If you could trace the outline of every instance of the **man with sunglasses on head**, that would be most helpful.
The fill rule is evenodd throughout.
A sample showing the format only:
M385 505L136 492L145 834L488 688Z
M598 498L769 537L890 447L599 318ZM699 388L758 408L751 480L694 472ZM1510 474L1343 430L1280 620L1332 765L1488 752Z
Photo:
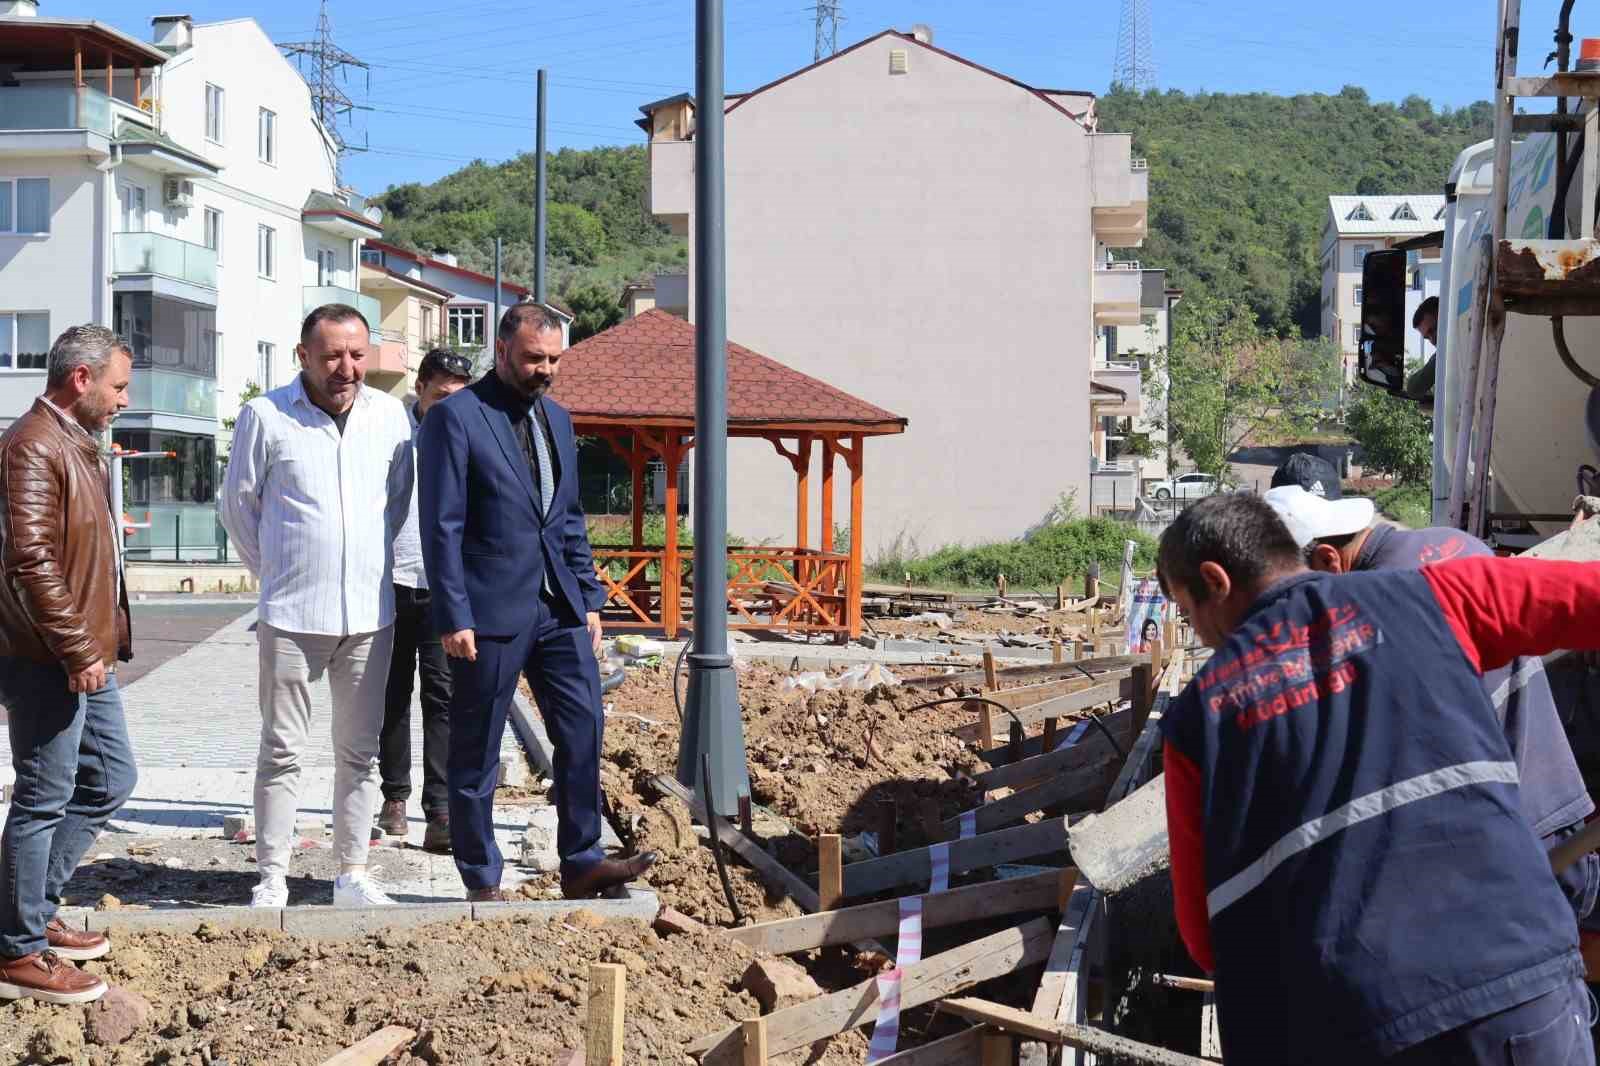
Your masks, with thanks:
M395 538L393 578L396 609L393 650L387 682L385 716L380 737L380 763L383 803L376 824L387 836L404 838L408 832L407 804L412 791L411 706L414 679L420 674L420 699L423 722L423 763L422 808L425 820L423 849L440 853L450 853L447 774L451 685L450 666L431 616L431 602L420 542L417 493L413 491L408 519ZM442 347L427 352L417 371L414 400L408 403L414 449L423 418L436 403L471 383L473 365L469 356Z

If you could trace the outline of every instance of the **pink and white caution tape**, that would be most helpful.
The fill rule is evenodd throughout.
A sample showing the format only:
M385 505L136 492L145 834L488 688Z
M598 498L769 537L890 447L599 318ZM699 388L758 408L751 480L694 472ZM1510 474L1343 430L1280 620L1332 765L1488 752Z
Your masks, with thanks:
M960 839L967 839L976 835L976 810L968 810L961 813L959 824L959 833Z
M922 932L923 901L921 896L901 897L899 904L899 919L896 966L902 968L920 963L922 952Z
M876 978L880 1008L870 1042L867 1063L873 1063L894 1054L898 1039L900 1014L902 969L898 967L880 975Z
M940 892L947 891L949 887L950 868L948 843L938 843L930 846L929 850L932 869L932 876L930 888L930 892Z

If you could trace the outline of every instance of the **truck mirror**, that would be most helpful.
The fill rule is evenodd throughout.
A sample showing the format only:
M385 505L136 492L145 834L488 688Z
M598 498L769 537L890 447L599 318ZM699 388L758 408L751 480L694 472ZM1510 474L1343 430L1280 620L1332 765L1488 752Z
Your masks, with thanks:
M1405 383L1406 279L1406 252L1397 250L1384 250L1367 253L1363 265L1361 319L1358 349L1358 371L1361 379L1403 396Z

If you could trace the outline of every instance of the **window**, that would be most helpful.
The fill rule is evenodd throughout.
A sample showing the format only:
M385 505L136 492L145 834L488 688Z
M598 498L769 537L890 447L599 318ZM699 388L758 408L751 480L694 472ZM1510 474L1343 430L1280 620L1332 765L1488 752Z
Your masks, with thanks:
M423 306L420 310L421 343L422 347L431 347L436 345L438 341L436 314L436 309L431 306Z
M275 345L269 342L259 341L257 345L257 361L256 384L264 391L270 391L274 386L274 371Z
M1346 215L1346 221L1364 221L1368 222L1375 221L1374 217L1371 212L1365 204L1359 204Z
M224 143L225 125L224 121L225 93L221 87L208 83L205 86L205 135L208 140L220 144Z
M264 225L258 225L258 275L263 278L270 279L275 279L275 229Z
M126 183L119 186L119 200L121 216L121 232L137 233L146 231L146 190L142 187Z
M1368 254L1373 251L1374 246L1370 244L1356 244L1353 249L1355 269L1361 269Z
M1399 221L1418 221L1417 216L1409 203L1403 203L1391 214L1391 219Z
M316 250L317 273L317 286L331 286L335 284L335 271L336 255L333 250L320 248Z
M1359 348L1361 340L1361 326L1358 322L1351 325L1351 345Z
M270 164L275 164L276 160L275 141L275 126L276 114L262 107L259 111L258 120L258 156L261 161Z
M447 310L450 341L453 346L464 347L480 347L484 346L486 314L484 306L449 307Z
M1353 302L1355 306L1361 306L1363 298L1363 288L1360 286L1356 286L1353 291Z
M360 254L361 261L368 264L381 267L385 265L385 253L380 249L373 249L362 247Z
M0 312L0 370L46 370L47 357L51 342L48 312Z
M179 503L211 503L215 497L216 465L215 438L210 435L171 433L138 429L114 429L113 442L126 450L175 453L174 457L125 464L126 482L125 504L141 507Z
M49 178L0 178L0 234L37 235L49 234L50 226L50 205Z
M214 251L219 265L222 261L223 240L222 236L223 224L223 213L219 210L207 207L204 212L204 245Z
M134 368L179 372L215 379L220 335L215 331L216 313L214 309L147 293L114 293L113 311L117 332L130 341Z

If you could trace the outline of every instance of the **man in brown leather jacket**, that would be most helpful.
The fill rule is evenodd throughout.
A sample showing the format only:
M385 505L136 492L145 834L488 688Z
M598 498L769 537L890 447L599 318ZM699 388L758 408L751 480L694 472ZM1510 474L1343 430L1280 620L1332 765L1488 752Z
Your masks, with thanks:
M58 1004L89 1002L105 994L105 982L67 962L101 957L111 949L105 935L71 931L55 917L64 886L108 819L122 806L134 789L136 773L115 675L115 663L131 658L129 613L100 437L127 403L132 359L128 345L108 329L87 325L68 328L51 346L45 393L0 438L0 702L6 707L16 783L0 844L0 1000L27 997Z

